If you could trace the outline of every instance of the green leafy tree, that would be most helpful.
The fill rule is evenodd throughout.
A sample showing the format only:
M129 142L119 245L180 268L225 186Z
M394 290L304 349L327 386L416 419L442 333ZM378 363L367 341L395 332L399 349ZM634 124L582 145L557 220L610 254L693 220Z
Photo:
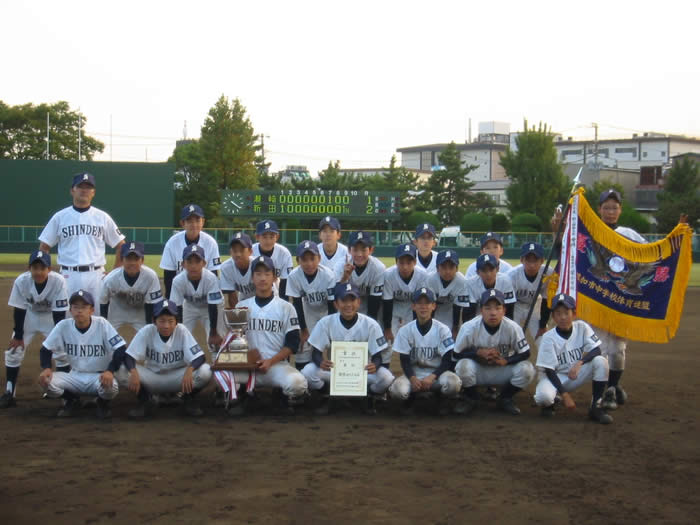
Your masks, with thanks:
M262 178L269 175L269 167L272 165L266 159L264 149L264 136L259 134L260 142L258 153L255 158L255 165L258 172L259 182L262 188L269 188L262 183Z
M538 232L542 231L542 220L536 215L532 213L522 213L514 216L513 215L511 228L513 232Z
M517 151L508 148L499 161L511 182L506 191L511 217L524 212L536 214L540 219L542 224L548 224L554 210L558 204L564 202L569 194L571 183L565 175L557 159L557 151L554 145L552 133L542 124L529 130L527 121L524 121L524 131L516 137Z
M315 187L325 190L356 190L363 189L365 183L363 178L353 173L345 172L341 173L340 168L340 161L329 162L328 167L320 172Z
M658 194L659 207L656 217L659 232L668 233L675 227L681 213L688 215L688 222L695 231L700 225L700 176L698 164L689 157L684 157L675 162L666 179L663 191Z
M463 166L460 154L455 143L451 142L440 155L440 164L444 168L433 172L424 187L426 193L422 196L429 201L430 207L438 216L442 225L454 225L458 224L471 197L470 188L475 184L466 178L467 174L477 167L469 165Z
M416 211L409 214L403 221L403 227L408 230L415 230L419 224L429 223L439 227L439 218L433 214L427 212L421 211Z
M642 234L651 232L651 225L650 221L633 207L629 205L623 205L622 211L618 220L618 225L629 227Z
M505 232L510 230L511 226L507 216L500 213L495 213L491 218L491 230L499 232Z
M202 207L210 224L218 215L220 200L216 179L212 172L207 168L207 163L201 151L201 144L197 139L180 143L176 148L168 161L174 163L176 168L175 177L175 199L174 222L177 226L180 216L180 211L186 204L197 203Z
M482 213L468 212L462 216L460 223L461 232L483 232L491 230L491 217Z
M95 154L104 151L104 143L81 132L80 151L80 159L78 159L79 143L79 130L85 127L87 118L78 111L71 110L68 102L60 101L53 104L44 103L37 105L31 103L11 107L0 101L0 158L9 159L46 159L47 113L49 117L49 159L74 160L92 160Z
M252 125L246 114L245 108L237 98L230 102L223 94L210 110L201 130L200 146L202 155L206 162L207 168L215 178L219 189L255 189L258 184L258 170L256 166L256 157L260 148Z

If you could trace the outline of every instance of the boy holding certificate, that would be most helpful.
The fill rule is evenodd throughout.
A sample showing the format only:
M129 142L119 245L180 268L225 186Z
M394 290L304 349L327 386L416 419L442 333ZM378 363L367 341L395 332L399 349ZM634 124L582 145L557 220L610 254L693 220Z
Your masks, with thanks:
M381 352L386 348L387 344L380 325L373 319L359 312L361 300L360 291L353 283L337 284L335 292L335 305L338 312L324 317L317 323L308 340L313 349L312 360L302 371L308 382L310 391L323 391L325 395L316 411L320 416L329 412L329 389L331 378L331 373L334 363L328 359L328 352L333 341L360 342L367 342L370 362L365 368L367 372L368 397L367 414L376 414L376 397L384 394L394 380L393 374L386 368L382 366Z

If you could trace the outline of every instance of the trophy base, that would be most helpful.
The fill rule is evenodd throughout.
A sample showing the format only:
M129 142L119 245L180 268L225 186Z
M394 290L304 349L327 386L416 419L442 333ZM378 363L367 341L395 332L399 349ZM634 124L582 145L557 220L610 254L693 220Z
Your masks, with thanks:
M257 368L257 361L261 359L260 352L256 349L249 349L251 350L222 352L212 366L211 369L215 371L220 370L227 370L231 371L242 370L252 370Z

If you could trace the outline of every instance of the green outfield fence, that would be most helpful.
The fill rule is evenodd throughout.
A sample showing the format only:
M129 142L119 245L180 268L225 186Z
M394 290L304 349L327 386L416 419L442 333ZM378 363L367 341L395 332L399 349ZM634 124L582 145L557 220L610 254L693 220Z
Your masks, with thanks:
M28 253L38 247L38 237L44 226L0 225L0 253ZM161 254L166 241L179 230L171 228L147 227L126 227L120 229L128 240L144 243L147 254ZM518 259L521 245L526 242L538 242L547 248L551 246L552 236L551 232L527 233L499 232L503 240L505 258ZM374 236L376 246L375 255L385 257L393 255L395 246L413 240L413 231L366 230ZM454 248L461 257L473 258L479 254L480 239L484 232L460 232L460 237L440 238L439 248ZM280 242L286 246L294 253L294 248L301 242L307 240L318 241L318 231L311 229L287 229L280 232ZM222 255L228 253L229 239L236 230L228 229L204 229L217 240ZM695 234L692 241L694 262L700 261L700 236ZM664 238L663 234L648 234L644 236L651 242ZM341 241L347 243L348 232L344 232ZM253 238L255 230L243 230Z

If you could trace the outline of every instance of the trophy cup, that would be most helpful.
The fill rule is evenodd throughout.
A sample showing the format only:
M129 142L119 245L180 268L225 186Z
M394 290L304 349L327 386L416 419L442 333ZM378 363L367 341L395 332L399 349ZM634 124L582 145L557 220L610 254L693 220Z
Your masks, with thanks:
M260 359L260 355L257 349L250 349L245 334L247 328L248 318L248 308L234 308L230 309L224 309L224 321L229 331L221 347L216 354L213 360L212 370L249 370L257 368L256 362Z

